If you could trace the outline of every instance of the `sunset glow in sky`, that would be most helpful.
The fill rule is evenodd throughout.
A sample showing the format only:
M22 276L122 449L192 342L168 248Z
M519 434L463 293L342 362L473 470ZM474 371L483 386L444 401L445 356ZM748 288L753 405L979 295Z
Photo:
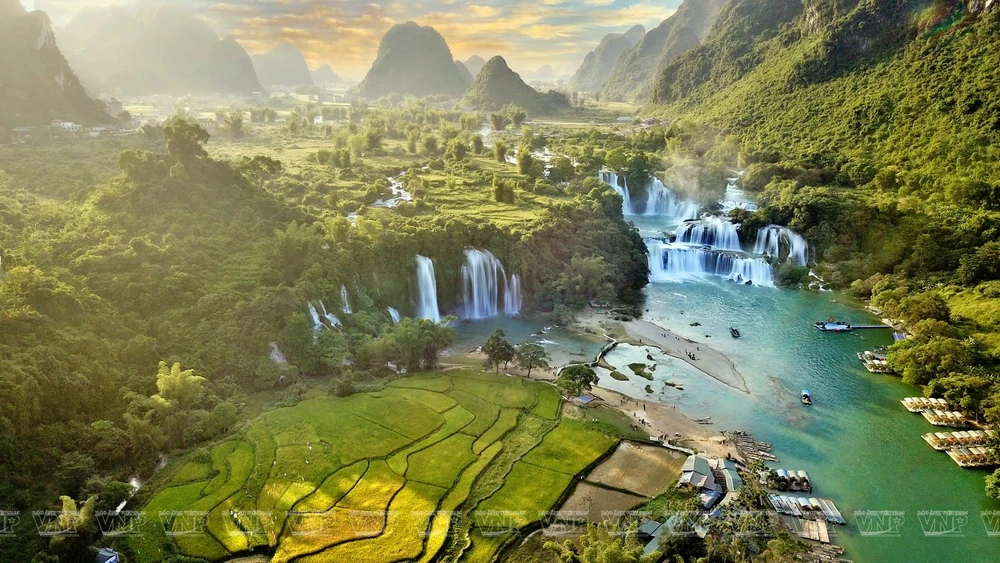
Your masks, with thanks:
M638 23L650 29L671 15L681 0L535 0L530 2L511 0L425 0L392 2L341 0L167 0L171 3L185 4L208 21L221 36L233 34L250 53L266 51L278 42L289 41L302 50L312 68L328 62L339 74L357 78L362 77L374 59L381 36L394 24L411 20L435 27L446 39L456 58L463 60L476 53L486 58L498 54L503 55L515 70L528 73L545 64L550 64L558 74L571 73L605 33L624 31ZM21 0L28 9L41 9L47 12L57 28L65 24L77 13L88 8L134 2L130 0Z

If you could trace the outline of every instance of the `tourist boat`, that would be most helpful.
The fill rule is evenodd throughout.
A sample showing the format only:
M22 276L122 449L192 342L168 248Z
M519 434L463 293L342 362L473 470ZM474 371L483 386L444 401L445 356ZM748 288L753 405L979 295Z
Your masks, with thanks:
M734 327L730 327L729 330L733 338L741 338L741 334L739 330L738 329Z
M848 332L853 330L852 325L837 321L830 320L825 322L821 321L814 323L814 325L819 331L838 332Z
M806 405L812 405L813 403L811 392L807 390L803 390L801 394L801 402Z

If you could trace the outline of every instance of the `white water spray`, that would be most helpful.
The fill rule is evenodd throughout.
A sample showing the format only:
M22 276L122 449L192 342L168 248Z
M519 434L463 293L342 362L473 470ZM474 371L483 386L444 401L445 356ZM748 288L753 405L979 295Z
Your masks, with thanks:
M753 252L782 260L791 257L799 267L808 265L809 244L804 238L787 227L774 225L761 228L758 232L757 238ZM787 254L783 254L782 242L787 249Z

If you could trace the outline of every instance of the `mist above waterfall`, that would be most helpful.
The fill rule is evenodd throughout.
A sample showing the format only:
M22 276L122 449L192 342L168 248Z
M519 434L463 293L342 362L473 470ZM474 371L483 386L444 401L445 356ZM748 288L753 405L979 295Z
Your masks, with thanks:
M633 197L625 176L609 171L602 171L599 178L614 189L623 199L623 216L660 216L681 219L693 219L698 217L700 213L700 205L696 202L678 196L661 181L654 177L645 190L645 198L637 199Z

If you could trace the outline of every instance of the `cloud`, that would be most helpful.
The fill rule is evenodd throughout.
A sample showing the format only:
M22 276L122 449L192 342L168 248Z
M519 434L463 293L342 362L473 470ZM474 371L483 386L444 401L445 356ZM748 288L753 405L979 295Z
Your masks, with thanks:
M447 40L456 58L464 59L473 54L484 56L503 55L515 69L530 70L548 63L560 73L570 73L606 33L620 33L637 24L653 27L672 14L681 0L477 0L470 2L451 0L382 1L378 0L159 0L166 3L187 6L207 20L220 35L233 35L252 53L263 52L284 41L292 42L303 52L312 68L328 62L339 74L362 77L374 59L381 36L394 24L411 20L435 27ZM135 0L33 0L48 12L57 26L64 25L77 13L87 8L130 3Z

